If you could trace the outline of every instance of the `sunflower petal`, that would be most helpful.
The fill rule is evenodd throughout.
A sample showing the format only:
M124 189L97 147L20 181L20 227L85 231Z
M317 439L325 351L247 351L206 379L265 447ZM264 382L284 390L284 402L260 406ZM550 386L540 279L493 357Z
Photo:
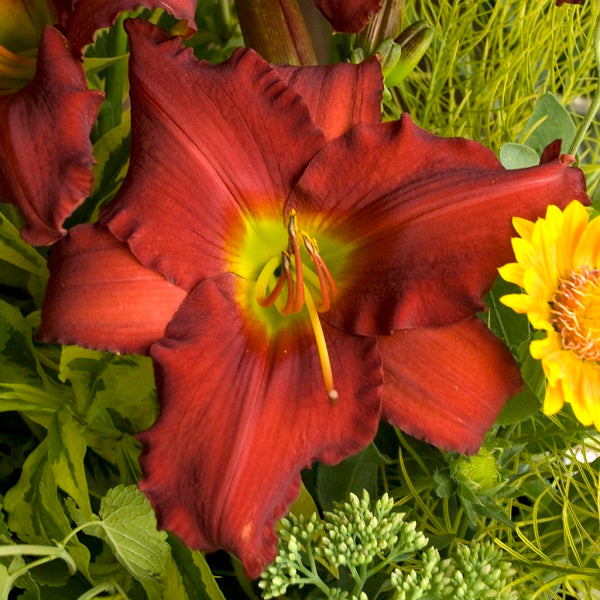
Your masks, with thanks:
M479 319L475 317L449 327L433 329L401 330L379 340L384 365L383 408L383 418L408 433L444 449L470 454L477 452L485 435L508 399L519 391L522 383L519 371L510 353Z
M377 392L383 378L375 340L346 335L331 328L324 328L340 399L332 404L324 388L312 330L303 321L285 330L275 339L268 339L265 328L242 313L236 299L237 276L225 275L201 283L184 303L167 329L166 337L151 348L162 409L157 423L140 437L145 446L141 462L144 474L141 488L154 505L161 527L172 530L191 547L211 551L222 547L236 553L250 577L256 577L275 556L274 522L286 512L298 491L299 471L316 459L332 464L364 447L373 439L379 419L380 401Z

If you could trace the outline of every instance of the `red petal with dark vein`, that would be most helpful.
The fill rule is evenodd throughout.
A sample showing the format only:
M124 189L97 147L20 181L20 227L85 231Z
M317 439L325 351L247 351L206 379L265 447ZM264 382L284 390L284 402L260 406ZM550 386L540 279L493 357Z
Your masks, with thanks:
M87 347L121 353L147 353L149 346L162 337L169 321L186 296L186 292L168 282L161 276L147 269L138 262L125 245L114 238L104 227L95 225L81 225L71 229L68 235L53 249L49 264L51 274L42 308L42 322L37 335L42 341L81 345Z
M521 389L522 383L519 371L510 353L479 319L475 317L448 327L433 329L400 330L379 340L384 367L384 385L382 390L383 412L382 417L409 434L442 448L468 454L475 453L507 400Z
M128 175L116 199L101 216L114 235L127 243L140 261L189 291L204 278L226 271L229 265L232 240L239 240L246 226L245 217L282 219L283 204L308 161L326 141L323 134L312 122L306 105L298 95L281 81L276 72L252 50L239 51L227 62L217 65L197 61L190 50L185 51L180 41L167 38L163 31L142 21L128 21L126 26L130 34L132 50L130 65L132 109L132 157Z
M324 331L328 345L339 400L333 405L325 390L312 331L302 320L270 340L263 326L244 317L235 299L236 276L230 274L202 283L186 300L168 327L166 337L151 348L161 405L159 421L140 437L145 446L141 460L144 476L140 486L157 511L160 527L173 531L191 547L211 552L221 547L234 552L241 560L248 575L255 578L274 557L277 540L273 524L285 513L298 491L299 471L317 459L332 465L370 443L377 429L380 409L378 390L382 380L381 364L375 339L347 335L326 325Z
M285 82L302 96L309 108L313 120L323 131L329 140L346 132L353 126L363 122L381 122L381 98L383 90L383 79L379 61L373 58L358 65L347 63L315 67L276 66L277 71Z
M362 30L366 25L371 15L379 10L381 5L381 0L316 0L315 4L329 21L335 31L347 33L356 33Z
M187 26L182 31L185 38L196 32L195 15L197 0L79 0L74 2L72 13L66 14L64 20L61 24L64 28L71 43L76 53L82 58L85 46L93 42L97 31L111 26L122 12L132 11L141 6L153 10L159 8L163 9L176 18L187 22Z
M458 138L440 138L418 128L406 114L399 122L376 125L359 125L347 134L329 143L312 161L300 180L285 210L296 209L304 228L318 239L319 230L352 246L347 270L338 283L339 293L326 320L346 330L365 335L387 334L396 329L448 325L469 317L483 308L482 295L489 290L500 266L511 260L512 216L533 220L543 215L549 203L564 207L574 198L589 204L582 172L558 159L529 169L505 170L492 153L478 143Z
M17 204L27 223L21 232L24 239L34 246L51 244L64 235L63 222L88 195L93 185L92 163L93 155L89 134L103 98L100 92L87 90L85 75L81 65L72 55L64 37L54 27L46 27L39 49L37 72L33 81L12 95L0 96L0 200Z

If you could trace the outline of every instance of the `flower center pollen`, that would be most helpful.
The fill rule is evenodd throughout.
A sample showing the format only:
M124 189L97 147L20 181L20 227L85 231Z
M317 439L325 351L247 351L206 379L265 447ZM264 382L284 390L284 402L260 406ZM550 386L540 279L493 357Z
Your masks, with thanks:
M566 279L560 280L559 287L552 300L551 304L553 317L551 322L556 331L560 334L562 347L567 350L571 350L583 360L600 361L600 270L584 266L572 271Z
M330 401L335 402L340 397L334 385L329 355L319 315L329 310L331 299L336 295L336 287L332 275L320 255L317 242L304 231L297 231L297 215L293 209L288 220L288 247L281 254L270 259L261 270L255 285L255 299L262 308L274 307L281 315L286 316L300 312L306 307L315 337L325 385ZM302 251L298 238L300 236L303 250L309 255L312 265L308 266L302 262ZM318 292L319 302L315 303L313 295Z

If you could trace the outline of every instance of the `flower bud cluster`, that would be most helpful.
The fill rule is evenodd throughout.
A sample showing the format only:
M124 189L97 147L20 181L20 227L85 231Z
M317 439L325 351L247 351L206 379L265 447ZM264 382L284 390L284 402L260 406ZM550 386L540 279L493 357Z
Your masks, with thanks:
M262 590L262 596L266 599L282 596L290 585L297 585L301 588L306 583L311 581L305 575L307 571L303 564L308 554L312 552L313 539L317 539L322 536L323 524L314 513L308 520L303 516L297 516L290 514L279 522L279 536L278 553L275 559L261 575L261 581L257 584Z
M507 590L507 586L515 572L510 563L504 560L502 551L490 543L475 543L470 546L459 544L453 557L442 560L436 548L430 548L421 554L421 564L419 569L404 573L398 568L393 571L390 578L392 586L397 590L394 600L417 600L421 598L441 598L468 600L482 600L490 597L499 600L514 600L518 597L515 591Z
M392 513L394 502L386 493L372 508L369 493L364 489L361 498L351 493L348 502L335 505L333 511L325 514L324 529L325 535L316 551L316 556L321 557L337 567L344 566L358 566L371 564L376 556L382 558L400 547L402 554L411 554L425 545L427 540L422 533L416 531L416 522L404 523L404 513Z
M340 588L332 588L328 594L328 600L369 600L367 595L362 591L358 596L351 594L347 591L343 590Z

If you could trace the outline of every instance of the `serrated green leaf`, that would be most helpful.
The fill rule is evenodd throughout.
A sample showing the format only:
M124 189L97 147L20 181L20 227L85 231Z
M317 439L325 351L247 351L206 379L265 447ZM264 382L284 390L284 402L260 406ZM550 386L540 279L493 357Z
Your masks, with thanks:
M499 158L502 165L507 169L517 169L535 166L539 164L540 156L534 149L524 144L509 142L501 146L499 154Z
M525 141L526 145L531 147L540 155L548 144L557 139L562 139L562 151L566 152L573 140L576 132L576 127L569 113L554 95L550 93L546 93L537 104L525 127L525 131L530 131Z
M48 431L48 455L55 479L60 487L75 500L85 519L90 521L92 514L84 465L84 459L87 448L85 437L85 427L74 418L73 414L66 406L56 411Z
M47 279L49 275L45 259L32 247L22 239L17 228L0 212L0 258L5 261L26 271Z
M324 510L331 510L334 502L346 499L350 493L361 494L363 489L367 490L372 497L377 497L378 476L381 465L386 463L387 459L379 452L374 444L370 444L369 446L357 454L344 460L336 466L331 466L319 464L317 472L317 493L320 504Z
M101 501L100 514L101 520L97 523L102 526L105 538L111 547L117 558L130 574L142 584L148 595L149 600L160 600L162 596L162 581L165 577L170 553L166 532L157 530L155 515L149 502L136 487L120 485L111 489Z

